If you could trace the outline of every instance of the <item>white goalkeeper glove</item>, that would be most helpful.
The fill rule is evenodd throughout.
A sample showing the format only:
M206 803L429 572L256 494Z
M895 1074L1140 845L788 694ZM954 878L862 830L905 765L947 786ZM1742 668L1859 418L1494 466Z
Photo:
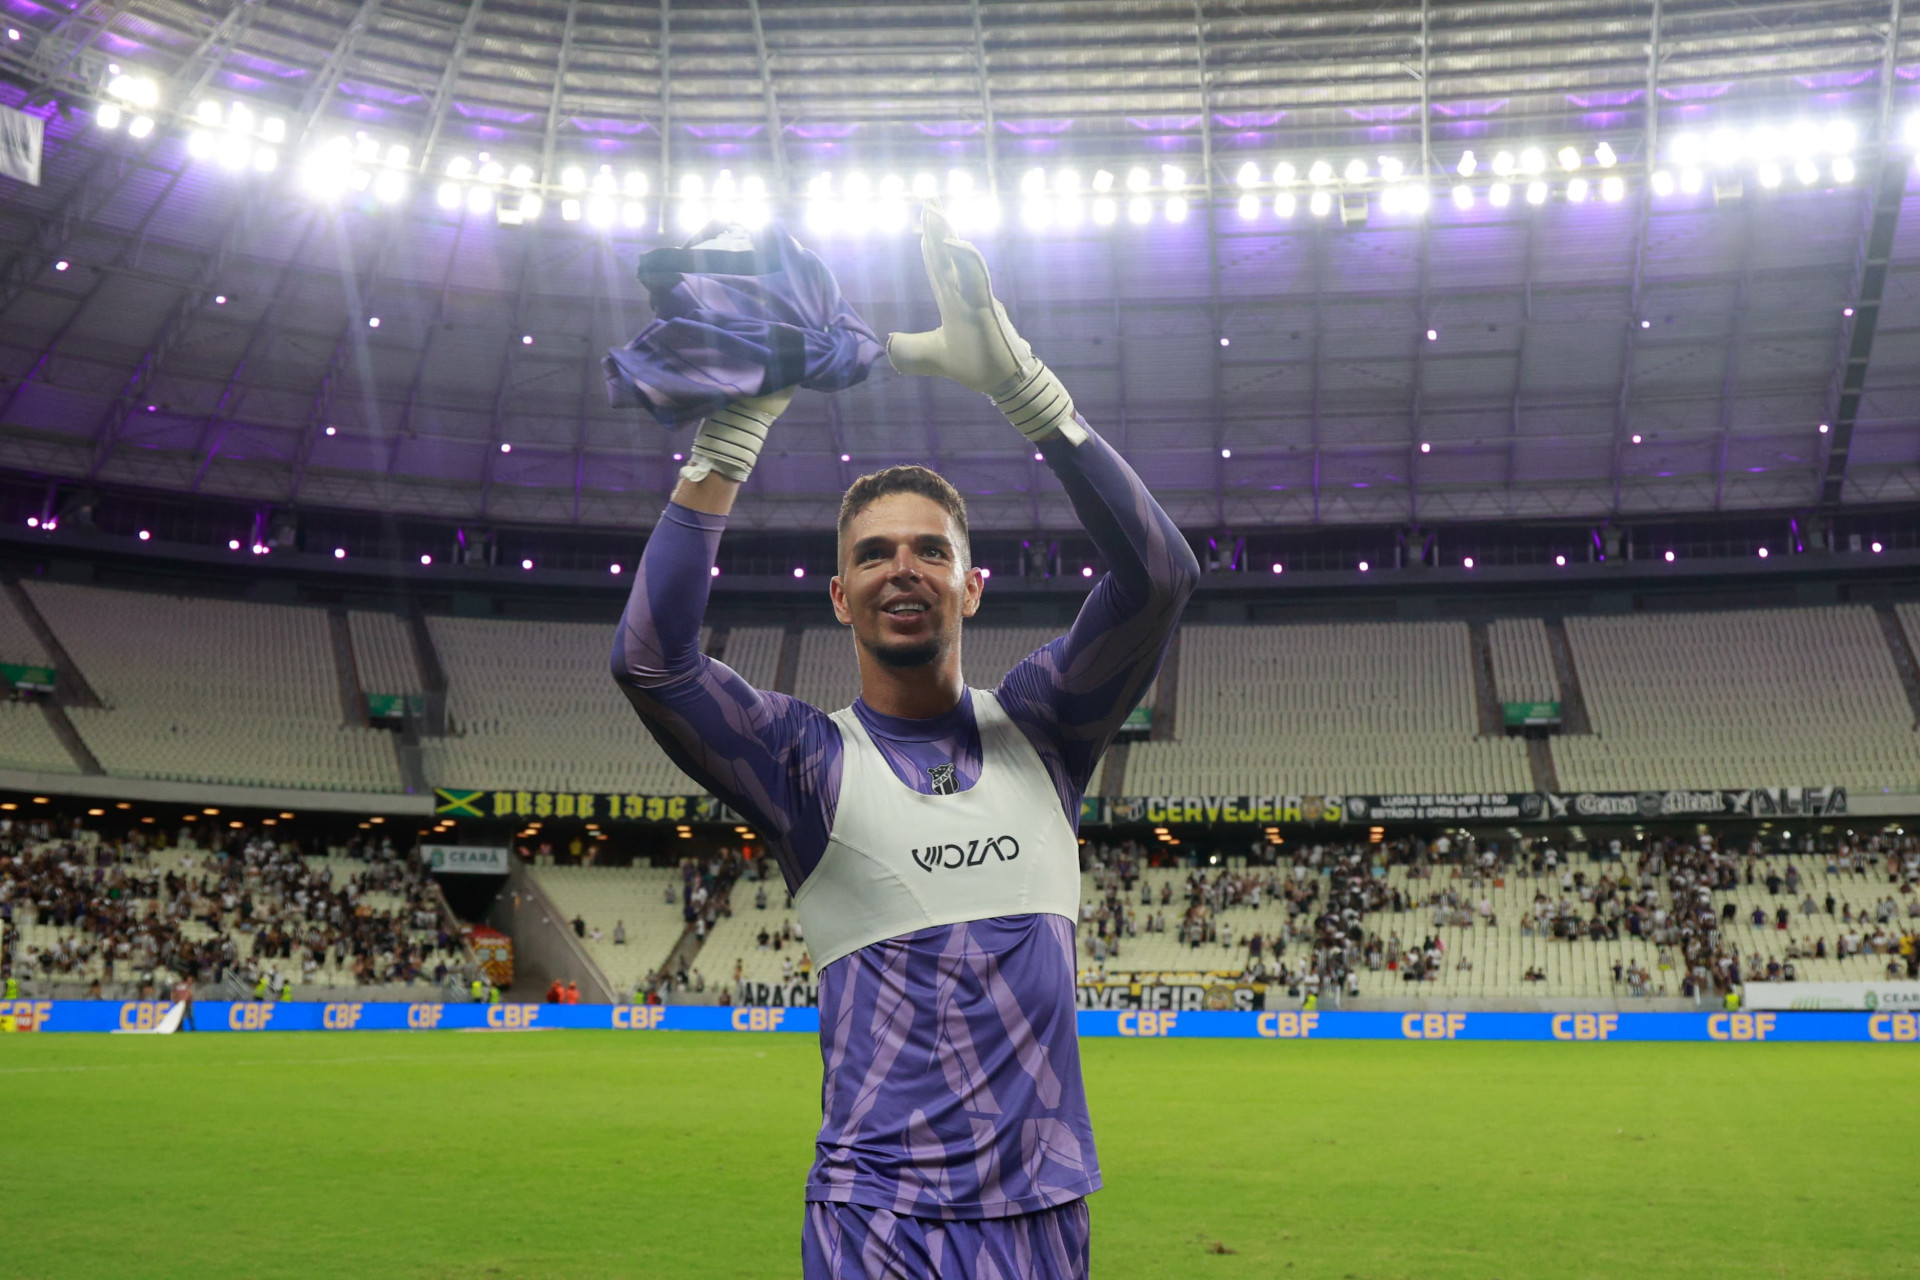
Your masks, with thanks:
M1086 430L1075 420L1072 399L1058 379L1032 352L1028 343L1018 335L992 290L990 276L982 255L973 245L956 237L937 202L928 201L922 215L922 254L939 310L941 326L932 332L890 334L886 345L890 363L901 373L945 376L989 396L1011 423L1034 444L1058 435L1077 445L1086 440Z
M733 401L702 421L689 450L689 459L679 472L680 477L696 484L713 472L739 483L747 480L763 447L769 428L791 401L795 388L789 387L777 392Z

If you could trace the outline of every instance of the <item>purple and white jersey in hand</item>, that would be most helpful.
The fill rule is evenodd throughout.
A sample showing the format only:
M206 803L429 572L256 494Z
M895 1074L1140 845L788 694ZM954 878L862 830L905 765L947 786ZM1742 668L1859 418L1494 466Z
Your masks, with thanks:
M824 1117L807 1196L938 1218L999 1218L1065 1203L1100 1185L1080 1075L1075 1024L1073 923L1060 915L1030 913L937 924L862 946L820 970ZM859 800L844 790L847 738L828 714L786 695L752 689L725 665L698 653L698 636L724 519L670 505L645 548L615 646L612 671L656 739L689 775L749 819L778 860L790 889L800 894L828 850L841 805ZM1191 551L1133 471L1098 436L1076 446L1056 438L1039 446L1111 569L1096 583L1070 631L1023 659L994 692L995 701L1035 753L1071 831L1097 761L1154 678L1199 569ZM926 796L971 790L984 768L980 720L971 692L947 715L914 722L877 714L856 700L852 712L897 781Z

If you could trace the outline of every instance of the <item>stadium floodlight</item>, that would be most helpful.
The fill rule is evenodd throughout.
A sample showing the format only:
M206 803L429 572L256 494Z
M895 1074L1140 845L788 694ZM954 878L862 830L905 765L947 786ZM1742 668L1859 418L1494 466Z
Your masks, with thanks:
M1398 158L1387 156L1378 157L1378 165L1380 173L1383 179L1389 182L1394 182L1399 180L1405 172L1404 165Z
M1756 160L1769 160L1779 153L1782 143L1782 137L1772 125L1761 125L1756 127L1749 133L1748 144L1748 154Z
M1324 217L1331 211L1332 201L1330 193L1323 190L1313 192L1309 201L1309 210L1314 217Z
M1184 222L1188 213L1188 201L1182 196L1172 196L1167 199L1165 207L1165 215L1168 221L1174 223Z
M1692 133L1684 132L1675 135L1670 144L1670 155L1674 162L1684 168L1696 167L1703 160L1703 145L1698 135Z
M1566 199L1571 203L1584 203L1589 193L1588 179L1576 177L1569 180L1565 190Z
M1243 163L1238 169L1236 175L1236 185L1244 189L1254 187L1260 184L1262 175L1260 167L1254 162L1250 160Z
M1076 170L1071 168L1063 168L1054 173L1052 187L1057 194L1068 195L1078 192L1080 184L1080 176Z
M700 230L711 218L710 210L703 200L682 200L679 207L678 222L681 229L690 232ZM604 197L595 197L586 202L586 219L592 225L604 227L612 224L612 203Z
M451 211L459 209L464 201L464 189L460 184L453 182L442 182L436 190L436 201L440 208Z
M1066 195L1056 198L1054 204L1054 221L1062 227L1077 227L1083 219L1084 214L1083 201L1076 195Z
M236 172L245 167L250 156L251 149L246 136L229 134L216 136L214 143L215 158L220 165L230 171Z
M194 117L200 124L210 128L218 128L222 122L222 110L218 102L212 99L203 99L196 108Z
M1112 191L1115 183L1115 175L1110 171L1103 168L1095 171L1091 180L1091 189L1098 194L1106 194Z
M1117 220L1117 202L1110 197L1100 196L1094 199L1091 206L1092 221L1101 226L1110 226Z
M1297 209L1297 198L1293 193L1283 192L1276 196L1274 203L1274 211L1277 217L1284 219L1289 219L1293 217Z
M107 94L141 110L150 111L157 107L159 102L159 90L157 82L149 77L132 75L123 72L113 74L107 85Z
M1664 561L1671 564L1676 559L1674 551L1670 550L1665 550L1663 557Z
M493 194L490 188L476 184L467 190L466 197L466 208L471 214L478 215L487 213L493 207Z
M143 139L152 133L155 123L151 117L144 115L137 115L128 123L128 133L130 137L137 139Z
M1835 181L1843 184L1852 182L1856 175L1856 166L1850 157L1843 155L1836 158L1832 164L1832 173ZM130 126L130 133L140 123L137 118L133 126ZM137 133L133 136L142 136Z
M1550 193L1548 184L1544 181L1536 180L1528 184L1525 194L1528 203L1538 206L1545 203Z
M616 194L619 190L619 183L613 172L610 164L602 164L592 178L590 184L591 189L595 194L608 196ZM498 181L494 177L488 181ZM722 171L725 176L727 171Z
M238 134L248 134L253 131L255 120L253 112L243 103L233 102L227 112L225 127L231 132Z
M1344 168L1343 177L1348 183L1358 183L1366 180L1369 170L1365 161L1356 157L1350 160Z
M189 132L187 140L187 147L189 155L196 159L209 159L215 154L215 136L204 130L196 129Z
M447 177L456 181L463 181L473 174L473 163L467 156L454 156L445 167L445 172Z
M1331 163L1322 159L1313 162L1309 169L1308 175L1309 181L1315 185L1323 185L1331 182L1334 177L1334 171Z
M911 189L915 199L928 199L937 195L939 191L939 185L938 180L934 174L925 171L915 174L911 181Z
M632 170L625 175L622 185L623 192L629 199L642 199L649 193L649 180L647 174L640 170ZM532 173L529 169L529 181Z
M561 203L561 215L564 222L576 222L580 220L583 212L580 199L575 198L564 198Z
M1029 230L1036 231L1042 230L1048 226L1051 220L1051 202L1043 198L1030 198L1023 200L1021 207L1022 224Z
M252 166L255 171L261 173L271 173L277 166L278 153L275 147L263 145L254 149Z
M1237 207L1239 215L1243 220L1251 221L1257 218L1261 210L1261 199L1256 195L1248 192L1239 198Z
M1601 181L1601 194L1603 199L1610 203L1616 203L1624 199L1625 189L1624 179L1616 174L1610 174Z
M1135 196L1129 200L1127 209L1129 221L1136 225L1145 225L1151 220L1152 208L1151 201L1144 196Z
M1289 185L1296 181L1297 173L1294 165L1288 162L1282 161L1275 165L1272 180L1277 185Z
M95 112L95 120L100 127L110 130L117 129L122 122L124 115L122 108L116 103L108 102L100 105Z
M561 173L561 185L564 191L571 192L579 192L585 190L586 184L586 176L583 170L577 166L567 166Z
M1183 191L1187 186L1187 173L1182 167L1172 164L1163 164L1161 168L1161 181L1164 188L1169 191Z
M1475 173L1478 166L1477 158L1472 150L1465 150L1456 166L1456 172L1463 177L1470 177Z
M384 163L390 168L403 170L409 167L410 151L405 144L391 144L385 152Z
M377 163L380 157L380 148L377 140L362 132L355 135L353 145L353 158L359 162L371 165Z
M1028 197L1035 197L1045 194L1047 187L1046 173L1043 168L1035 167L1027 170L1022 176L1019 186L1021 194Z
M1423 183L1413 183L1406 186L1404 198L1404 206L1407 212L1415 217L1424 215L1431 205L1431 194L1429 188Z
M1582 158L1577 148L1570 145L1565 145L1557 152L1556 157L1562 169L1571 172L1581 167Z
M1465 211L1473 208L1475 202L1472 188L1467 183L1455 184L1451 192L1452 200L1456 208Z
M377 316L373 316L368 318L367 324L369 328L379 329L381 323L381 318Z
M1857 129L1850 120L1840 119L1831 122L1826 126L1824 140L1826 148L1837 155L1845 155L1853 150L1857 142Z
M1544 153L1539 147L1527 147L1521 151L1518 160L1520 171L1530 175L1537 175L1543 173L1546 167L1546 158Z
M407 188L407 179L404 173L393 170L384 170L374 177L371 189L376 200L386 204L395 204L404 198Z
M1136 166L1129 169L1126 180L1126 186L1129 191L1137 193L1147 191L1151 186L1151 176L1148 170L1143 167Z
M1783 175L1779 165L1772 161L1766 161L1759 166L1757 173L1758 178L1762 186L1768 188L1777 188L1781 183Z
M615 221L617 211L615 201L609 196L592 196L586 202L586 220L590 226L602 230L611 228ZM698 225L704 225L706 220L704 208L695 201L684 207L684 211L698 210L702 216Z
M1686 194L1692 195L1697 194L1702 190L1704 182L1704 175L1700 169L1691 169L1682 170L1680 177L1680 189Z
M1489 189L1489 202L1496 207L1505 207L1510 203L1511 191L1509 184L1502 182L1495 182Z
M1653 194L1663 197L1669 196L1673 193L1675 186L1673 176L1667 170L1657 170L1651 175L1650 184Z
M817 174L809 179L804 190L807 199L818 201L830 198L832 191L832 177L831 172Z
M284 142L286 134L286 123L283 117L276 116L269 116L262 120L258 131L261 138L270 143L279 144Z
M975 186L972 175L967 170L955 168L950 170L947 175L947 191L951 196L964 199L973 193ZM1095 190L1104 191L1112 187L1113 175L1104 170L1096 172L1094 182Z
M682 174L679 185L679 194L683 200L699 200L705 195L706 189L705 180L698 174L694 173Z
M1595 148L1594 157L1597 164L1603 168L1613 168L1618 162L1618 156L1608 142L1602 140Z
M1389 214L1397 214L1401 212L1403 207L1403 190L1397 186L1388 186L1381 193L1380 200L1382 212Z
M538 193L529 192L521 195L518 206L518 213L523 222L536 221L541 215L544 208L544 200Z
M1745 146L1741 135L1733 129L1724 126L1714 130L1709 136L1706 145L1706 155L1711 162L1722 167L1730 167L1745 156Z
M1794 174L1801 184L1810 186L1818 180L1820 171L1816 163L1810 159L1803 158L1796 161L1794 167Z
M1509 176L1515 171L1516 163L1512 153L1503 150L1496 153L1491 163L1492 172L1497 176L1504 178Z
M621 219L622 225L630 229L638 229L644 226L646 219L646 208L644 204L638 201L626 201L621 207Z

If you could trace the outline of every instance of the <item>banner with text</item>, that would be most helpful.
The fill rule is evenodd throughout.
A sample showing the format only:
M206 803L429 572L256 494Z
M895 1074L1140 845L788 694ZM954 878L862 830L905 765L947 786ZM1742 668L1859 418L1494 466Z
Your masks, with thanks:
M1166 1038L1256 1038L1272 1040L1527 1041L1598 1042L1641 1041L1748 1043L1831 1041L1920 1045L1920 1011L1871 1012L1555 1013L1158 1009L1129 1007L1079 1010L1077 1029L1081 1037ZM190 1024L183 1019L178 1032L485 1030L502 1032L571 1029L637 1031L819 1032L819 1012L813 1007L337 1002L205 1002L194 1005ZM174 1006L162 1001L135 1002L0 1000L0 1024L10 1020L16 1032L153 1032Z
M1545 808L1543 797L1536 793L1488 793L1484 794L1411 794L1345 797L1346 820L1353 823L1380 823L1390 821L1530 821L1540 819Z
M1558 793L1545 795L1545 819L1554 821L1619 819L1628 820L1723 817L1838 816L1847 814L1847 788L1831 785L1825 786L1728 789Z
M719 822L733 820L729 811L711 796L604 793L582 791L474 790L435 788L435 813L439 816L474 819L569 819L652 823Z
M1146 796L1089 798L1082 806L1082 823L1114 825L1143 823L1236 824L1334 824L1343 820L1343 798L1336 796L1289 796Z
M502 846L485 846L426 844L421 847L421 856L430 871L435 873L509 875L510 850Z
M1832 982L1797 982L1789 983L1749 982L1742 987L1743 1004L1750 1009L1778 1011L1920 1011L1920 984L1910 982L1864 983Z

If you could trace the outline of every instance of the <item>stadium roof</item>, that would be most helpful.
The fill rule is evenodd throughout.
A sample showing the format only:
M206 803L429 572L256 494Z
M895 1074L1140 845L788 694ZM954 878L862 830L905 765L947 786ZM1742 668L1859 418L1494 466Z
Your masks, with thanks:
M649 519L670 483L676 439L604 403L597 357L645 323L634 258L713 212L783 218L835 268L849 297L880 330L935 323L907 224L908 195L930 185L972 222L1020 327L1187 527L1609 516L1910 501L1920 496L1920 244L1908 188L1915 51L1891 2L1334 3L613 4L566 0L3 1L0 100L47 121L40 185L0 177L0 467L52 477L485 521L625 524ZM738 518L764 528L823 528L846 481L886 461L933 461L970 495L980 527L1022 530L1069 519L1058 489L977 396L880 367L866 385L832 398L804 394L780 426Z

